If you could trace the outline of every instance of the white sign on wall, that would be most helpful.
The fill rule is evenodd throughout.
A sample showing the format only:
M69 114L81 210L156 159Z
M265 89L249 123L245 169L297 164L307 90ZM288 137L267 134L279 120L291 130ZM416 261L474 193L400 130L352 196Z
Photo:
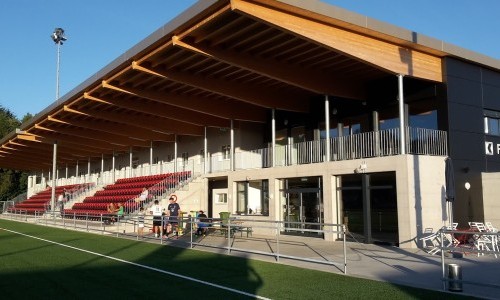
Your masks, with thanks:
M499 155L500 153L500 143L496 144L496 145L492 142L485 141L485 154L488 155L495 155L495 154Z

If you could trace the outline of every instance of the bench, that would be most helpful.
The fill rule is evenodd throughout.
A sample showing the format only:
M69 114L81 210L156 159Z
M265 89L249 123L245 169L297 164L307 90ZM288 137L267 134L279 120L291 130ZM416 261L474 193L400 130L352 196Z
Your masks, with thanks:
M235 233L239 232L241 237L242 237L244 232L245 232L247 237L248 237L252 236L253 230L251 226L232 225L231 228L231 232L230 234L233 238ZM219 224L212 224L211 226L207 227L207 232L213 231L214 232L220 232L220 234L226 236L227 234L227 226L222 226Z

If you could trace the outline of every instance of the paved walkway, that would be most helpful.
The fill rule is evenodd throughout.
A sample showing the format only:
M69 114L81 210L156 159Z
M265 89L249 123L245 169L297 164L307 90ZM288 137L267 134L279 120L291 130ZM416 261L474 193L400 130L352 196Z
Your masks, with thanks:
M397 247L347 242L346 247L347 275L363 278L388 282L422 288L443 291L449 291L443 287L441 255L431 255L420 249L402 249ZM308 259L317 260L317 262L311 262L297 259L279 258L279 263L329 272L343 274L343 267L344 259L342 242L327 242L321 239L284 236L280 236L279 252L283 255L293 256ZM447 273L446 264L457 264L462 268L463 281L479 283L475 284L463 283L463 290L460 294L491 299L500 299L500 258L489 255L479 257L475 254L467 254L460 258L445 257L445 269ZM262 253L251 253L244 251L232 250L231 255L243 256L248 258L276 262L277 258L269 253L277 253L276 239L255 236L250 238L237 236L230 246L239 249L251 249L256 252L262 251ZM227 253L227 249L215 248L213 247L227 247L227 240L209 236L205 238L197 238L199 244L194 246L195 249L223 253ZM188 241L168 240L163 242L179 246L189 246ZM335 265L325 263L335 262ZM490 286L495 285L499 287Z

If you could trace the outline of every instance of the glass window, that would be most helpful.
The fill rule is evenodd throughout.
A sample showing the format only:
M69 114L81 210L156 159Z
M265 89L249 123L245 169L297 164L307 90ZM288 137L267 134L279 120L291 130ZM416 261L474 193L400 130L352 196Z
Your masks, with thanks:
M217 194L216 195L216 204L227 204L227 193L219 193Z
M269 187L268 180L256 180L252 181L238 182L237 185L237 209L236 213L243 215L269 215Z
M491 117L485 117L486 122L485 123L485 133L488 134L493 135L500 136L500 119L495 118Z

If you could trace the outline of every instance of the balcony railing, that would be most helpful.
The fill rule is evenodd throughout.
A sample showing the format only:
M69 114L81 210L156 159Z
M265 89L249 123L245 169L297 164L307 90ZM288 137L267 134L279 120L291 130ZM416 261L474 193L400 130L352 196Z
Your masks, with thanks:
M116 179L183 171L190 171L192 176L196 177L205 172L210 173L222 172L231 170L230 159L221 154L214 154L209 156L206 166L204 159L198 156L186 161L179 158L176 165L175 161L167 162L161 162L153 165L145 164L132 169L128 167L113 171L108 171L67 178L61 178L57 180L57 186L63 185L90 182L95 182L100 185L113 183ZM396 155L400 154L400 141L399 128L391 129L330 138L330 161L337 161ZM276 145L275 152L275 166L285 166L318 163L326 161L327 141L324 139L284 145ZM408 154L440 156L447 156L447 135L445 131L407 127L405 132L406 142L405 147ZM273 148L265 148L235 153L235 170L266 168L272 167L273 159ZM34 186L34 190L47 188L43 177L41 183Z
M362 133L346 136L330 138L330 161L337 161L396 155L400 154L400 141L399 128ZM276 145L275 166L285 166L316 163L327 161L326 154L327 149L326 144L327 140L317 140L285 145ZM447 156L447 135L445 131L407 127L405 132L406 140L405 148L407 154L438 156ZM244 152L236 153L235 169L267 168L272 166L272 160L273 156L271 147Z

